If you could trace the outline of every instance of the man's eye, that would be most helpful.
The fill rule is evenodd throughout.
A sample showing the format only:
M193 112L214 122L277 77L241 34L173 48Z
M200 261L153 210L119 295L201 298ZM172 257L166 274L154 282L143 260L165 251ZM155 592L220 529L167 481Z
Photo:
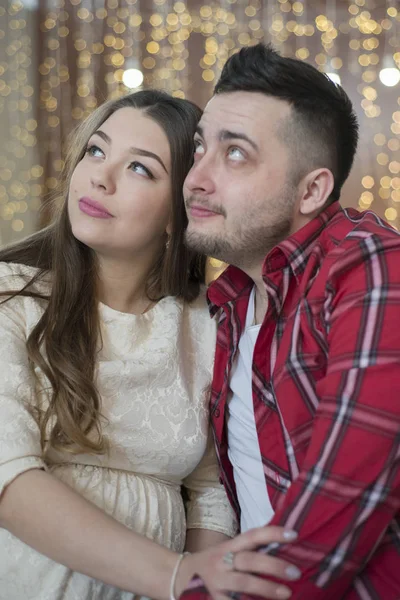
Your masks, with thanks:
M199 140L195 140L194 143L194 152L200 154L204 154L204 147L201 141Z
M234 160L240 160L244 159L244 155L242 151L237 147L233 147L229 149L228 153L229 157L233 159Z

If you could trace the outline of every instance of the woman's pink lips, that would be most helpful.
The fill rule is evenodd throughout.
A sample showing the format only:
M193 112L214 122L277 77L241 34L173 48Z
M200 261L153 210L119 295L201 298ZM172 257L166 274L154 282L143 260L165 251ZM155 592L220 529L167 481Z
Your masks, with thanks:
M106 219L114 217L100 204L96 201L88 197L84 197L79 200L79 207L81 211L90 216L98 218Z
M219 214L202 206L198 205L199 206L193 205L192 205L189 210L190 210L190 215L194 217L206 218L215 216Z

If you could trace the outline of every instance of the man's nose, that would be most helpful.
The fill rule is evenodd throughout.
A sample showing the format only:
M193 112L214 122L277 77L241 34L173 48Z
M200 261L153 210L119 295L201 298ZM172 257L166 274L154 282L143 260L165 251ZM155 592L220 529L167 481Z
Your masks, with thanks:
M194 163L185 180L184 187L189 194L202 194L207 195L212 194L215 190L215 173L211 163L208 157L204 157Z

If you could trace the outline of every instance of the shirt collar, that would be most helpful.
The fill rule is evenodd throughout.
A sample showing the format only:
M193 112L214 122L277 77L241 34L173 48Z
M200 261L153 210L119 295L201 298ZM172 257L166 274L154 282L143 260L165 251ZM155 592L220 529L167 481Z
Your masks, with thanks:
M326 226L342 209L339 202L335 201L310 222L273 248L265 258L262 271L264 279L270 274L289 266L298 282L306 266L308 258L322 232ZM229 266L208 288L209 309L212 316L226 303L235 301L240 296L249 296L254 283L250 277L238 268L233 266Z

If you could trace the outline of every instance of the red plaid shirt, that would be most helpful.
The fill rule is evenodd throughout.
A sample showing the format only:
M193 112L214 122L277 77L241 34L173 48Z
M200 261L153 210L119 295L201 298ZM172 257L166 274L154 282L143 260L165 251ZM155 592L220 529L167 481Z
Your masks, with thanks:
M266 258L263 267L263 277L269 300L269 306L254 349L252 387L255 418L267 489L275 514L270 524L284 526L298 531L298 540L288 545L266 547L259 550L283 558L302 569L300 581L287 583L295 600L400 600L400 235L372 213L341 209L337 201L314 220L273 249ZM230 374L245 320L252 281L240 270L230 266L209 288L210 312L218 315L218 335L211 403L211 415L223 482L233 505L239 513L232 468L228 457L225 418ZM181 598L185 600L205 600L210 597L200 580L195 578ZM235 594L235 599L244 600L246 595Z

